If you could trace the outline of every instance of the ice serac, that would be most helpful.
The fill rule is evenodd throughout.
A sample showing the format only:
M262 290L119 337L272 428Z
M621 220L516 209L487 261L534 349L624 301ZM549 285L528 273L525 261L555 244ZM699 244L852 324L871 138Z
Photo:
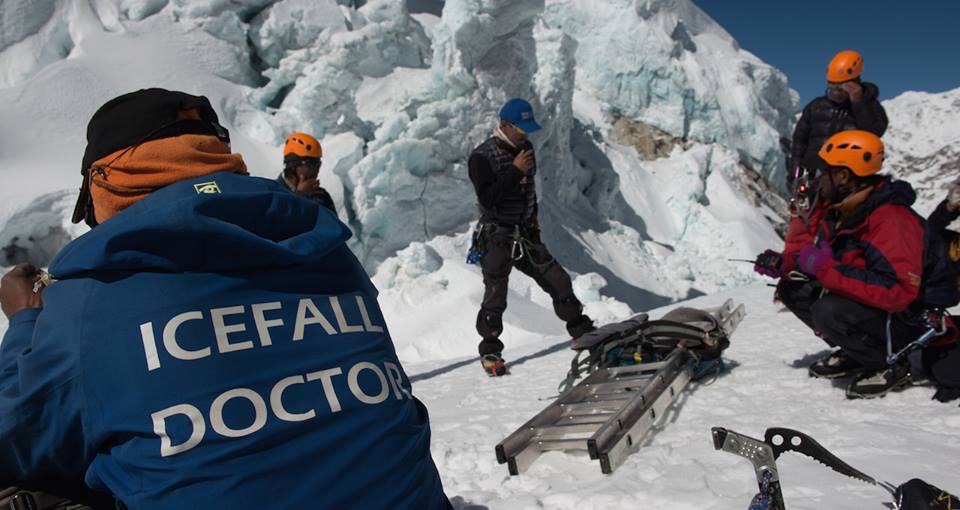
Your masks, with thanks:
M304 130L321 138L325 151L320 181L334 196L341 216L355 233L351 245L371 273L407 246L466 235L477 216L476 200L465 164L472 149L492 134L500 105L512 96L529 99L544 129L532 137L538 160L537 182L545 240L566 269L607 285L601 292L637 309L739 285L754 278L748 268L726 262L727 257L747 257L780 243L772 226L783 207L763 182L782 182L779 142L788 133L797 101L781 74L737 47L735 41L689 1L448 0L439 19L421 9L410 15L407 2L331 0L91 0L87 2L38 2L35 17L23 18L22 0L0 3L0 23L22 18L24 29L3 33L0 78L14 84L0 90L0 104L16 117L36 120L24 129L6 129L0 143L24 151L21 157L0 149L0 166L34 168L43 184L76 180L76 160L44 150L36 131L56 130L75 153L83 151L83 131L75 119L88 117L102 101L145 85L178 88L210 96L255 175L275 175L285 134ZM34 50L67 38L69 51L53 52L51 60L37 61ZM442 252L445 262L464 255ZM132 58L150 48L151 59ZM478 274L475 267L464 267L462 274Z
M940 93L906 92L897 97L883 102L890 121L889 127L883 138L885 145L884 170L912 183L919 196L915 208L923 215L928 215L945 196L948 185L960 176L960 124L956 120L960 114L960 88Z
M70 18L66 14L70 7L54 0L6 0L0 7L0 88L6 88L29 78L51 63L65 58L76 44L71 36Z
M369 141L375 128L364 121L358 115L355 94L365 78L387 76L397 67L426 67L429 57L430 42L422 28L408 13L404 2L374 0L357 9L346 8L331 0L283 0L270 6L258 14L251 22L251 43L264 68L262 74L267 83L251 93L251 100L261 108L276 110L274 141L279 142L285 132L295 130L311 132L319 137L349 131L354 131Z
M770 182L782 182L784 163L781 141L789 138L799 97L790 89L783 74L739 47L734 39L689 0L612 0L601 2L586 0L548 0L544 18L547 23L562 29L577 41L577 87L606 106L610 115L640 120L684 140L719 143L736 151L744 165L763 175Z
M467 175L466 160L472 148L489 136L496 122L496 108L510 96L536 98L534 78L538 68L538 54L534 30L543 2L480 1L452 1L445 4L442 20L434 28L432 66L429 73L421 78L430 81L421 93L396 104L396 113L385 117L368 146L368 155L343 175L353 214L357 242L354 246L370 268L413 241L424 241L439 235L465 229L476 216L475 196ZM561 153L569 153L565 143L557 143Z
M342 174L356 237L354 247L371 270L405 246L452 232L464 232L477 217L476 201L464 164L471 149L491 134L499 105L511 96L529 99L544 129L531 138L537 150L540 215L546 241L563 265L577 274L596 273L607 283L604 293L640 309L690 295L739 285L753 278L724 258L749 255L780 244L772 227L783 204L769 204L774 193L757 185L759 172L777 173L783 160L766 153L779 146L780 130L751 118L764 103L744 103L739 110L717 98L715 77L700 99L694 86L720 69L719 63L702 69L696 59L681 65L670 53L709 52L716 38L728 44L732 55L740 55L732 40L691 4L649 4L642 16L633 3L525 2L460 0L445 2L442 19L433 28L433 59L428 86L404 88L421 91L396 101L394 115L367 113L377 127L363 160ZM664 60L643 65L666 66L653 84L639 80L620 87L622 96L593 87L594 73L636 57L631 53L662 53ZM658 151L645 155L614 134L617 121L650 127L631 132L656 132L666 140ZM738 57L782 80L762 84L781 90L788 108L797 102L780 75L746 53ZM679 98L678 109L660 119L641 114L661 111ZM740 83L738 92L756 94L757 82L750 78ZM626 50L601 39L604 35L632 41ZM630 103L633 93L653 98L642 105ZM620 79L637 74L637 66L623 69ZM690 124L672 135L673 121ZM631 40L643 28L639 46ZM671 7L680 10L674 19L668 16ZM725 123L726 115L743 124ZM742 146L722 142L737 139ZM748 132L746 126L762 125Z

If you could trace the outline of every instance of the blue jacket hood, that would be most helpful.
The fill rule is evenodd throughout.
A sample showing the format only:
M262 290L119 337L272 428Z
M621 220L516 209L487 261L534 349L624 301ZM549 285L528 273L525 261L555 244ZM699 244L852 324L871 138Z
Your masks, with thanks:
M272 180L226 173L216 174L179 182L159 190L68 244L51 263L50 273L60 280L95 271L210 272L246 271L303 264L318 261L350 237L350 230L325 208L312 201L297 196Z
M0 347L0 485L44 478L82 482L95 489L110 492L130 510L210 509L400 508L450 510L431 452L427 409L417 400L396 353L369 277L345 243L349 231L325 207L285 190L272 180L218 173L163 188L68 245L50 267L59 281L43 291L44 308L23 310L13 317Z

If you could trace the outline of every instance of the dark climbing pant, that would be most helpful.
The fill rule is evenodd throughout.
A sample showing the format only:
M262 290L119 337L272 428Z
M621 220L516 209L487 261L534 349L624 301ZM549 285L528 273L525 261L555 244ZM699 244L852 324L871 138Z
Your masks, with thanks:
M960 398L960 341L945 346L925 348L923 352L922 361L924 370L945 393L949 388L952 398ZM952 316L955 325L960 325L960 316Z
M861 304L855 301L829 293L824 294L820 285L816 281L800 282L782 279L776 293L784 305L828 344L842 348L850 357L868 369L881 369L887 366L886 328L888 312ZM916 339L926 330L922 327L909 324L894 313L891 323L891 333L893 347L896 351Z
M481 234L481 241L485 254L480 262L485 289L480 311L477 318L476 328L482 339L478 348L480 355L500 353L505 345L498 339L502 331L502 317L507 305L508 281L511 270L515 267L533 279L551 297L556 315L566 323L568 332L573 336L578 336L592 328L592 321L582 313L583 306L573 293L570 277L549 252L540 239L539 232L534 231L520 238L515 234L514 228L488 225Z

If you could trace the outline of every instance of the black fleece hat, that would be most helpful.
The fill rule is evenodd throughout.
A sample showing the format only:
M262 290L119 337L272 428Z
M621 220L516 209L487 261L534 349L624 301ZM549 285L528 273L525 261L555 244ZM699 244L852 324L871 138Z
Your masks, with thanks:
M84 178L72 219L74 224L84 220L92 227L96 225L89 190L89 169L94 162L117 151L152 140L189 134L207 134L215 136L229 144L229 132L221 124L207 97L156 88L138 90L112 99L99 108L92 117L87 128L87 144L83 157L81 171ZM201 119L184 119L181 111L195 109Z

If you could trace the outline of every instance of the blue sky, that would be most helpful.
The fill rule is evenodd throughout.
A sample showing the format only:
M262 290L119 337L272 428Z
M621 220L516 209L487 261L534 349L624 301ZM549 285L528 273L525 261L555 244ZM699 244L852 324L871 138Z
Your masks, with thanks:
M881 99L889 99L907 90L938 92L960 87L960 0L831 0L693 0L696 4L729 32L742 47L785 73L791 86L800 93L802 105L824 92L826 64L837 51L853 49L863 53L865 66L863 78L879 85Z

